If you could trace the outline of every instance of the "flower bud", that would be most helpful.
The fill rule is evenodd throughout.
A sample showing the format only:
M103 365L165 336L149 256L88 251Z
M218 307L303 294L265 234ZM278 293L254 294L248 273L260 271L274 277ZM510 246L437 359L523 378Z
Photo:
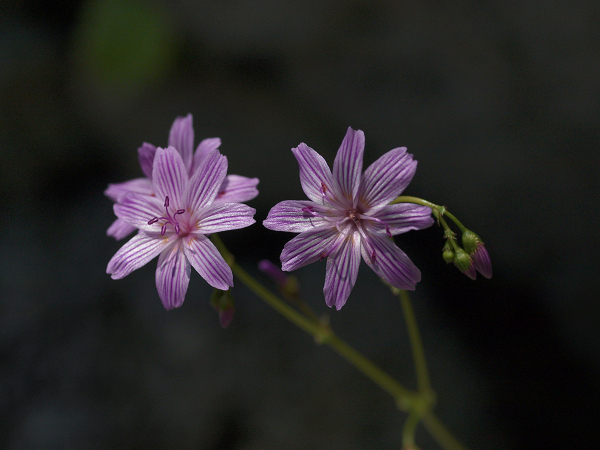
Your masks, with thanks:
M446 242L446 243L443 248L443 258L446 263L450 263L454 262L455 258L455 253L451 246L449 242Z
M478 235L467 229L462 236L462 242L465 250L471 257L473 261L473 265L477 272L478 272L488 279L492 277L492 269L490 256L483 243Z
M454 263L458 269L470 278L474 280L476 279L476 271L473 262L471 258L463 249L460 248L456 251L455 256Z
M227 328L232 321L235 310L233 299L231 294L231 290L224 291L216 289L214 289L213 293L210 299L211 306L218 312L220 325L224 328Z
M259 263L259 270L268 275L272 280L276 282L279 287L284 294L290 297L296 297L299 293L299 284L296 277L285 274L280 268L268 260L261 260Z

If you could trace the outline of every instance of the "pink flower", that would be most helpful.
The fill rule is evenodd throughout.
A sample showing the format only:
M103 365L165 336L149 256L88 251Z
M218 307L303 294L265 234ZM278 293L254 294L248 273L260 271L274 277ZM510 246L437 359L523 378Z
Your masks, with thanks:
M300 180L308 201L283 201L272 208L263 224L267 229L301 233L286 244L281 255L282 270L291 271L313 262L327 258L326 275L324 293L327 305L339 309L344 305L355 283L361 258L382 278L397 288L412 290L420 279L420 272L404 252L395 245L392 236L412 230L425 228L433 224L430 208L407 203L389 205L409 184L416 170L417 163L404 147L394 149L386 153L362 173L364 145L364 133L349 128L335 159L332 172L323 158L315 151L303 143L292 150L300 166Z
M166 149L157 148L153 160L152 181L154 196L131 191L124 194L114 206L115 215L125 224L140 231L118 251L108 263L107 272L115 279L121 279L159 255L156 277L158 293L166 310L182 306L188 286L192 267L212 286L225 291L233 284L233 276L230 268L206 234L245 227L254 223L255 210L243 204L234 202L226 203L215 201L226 176L228 160L215 148L207 149L190 175L181 153L171 146Z
M208 138L200 142L195 152L193 151L194 139L194 131L192 126L193 118L189 113L186 117L176 117L169 134L168 145L173 147L180 153L188 174L191 177L203 159L211 151L220 147L222 141L218 138ZM131 192L149 195L153 195L152 177L153 163L157 148L153 145L146 142L137 150L142 171L146 177L115 184L110 184L104 194L118 204L123 196ZM223 181L214 203L245 202L255 198L258 194L256 187L259 181L257 178L249 178L237 175L227 175ZM136 228L117 218L107 231L107 235L119 240L134 232Z

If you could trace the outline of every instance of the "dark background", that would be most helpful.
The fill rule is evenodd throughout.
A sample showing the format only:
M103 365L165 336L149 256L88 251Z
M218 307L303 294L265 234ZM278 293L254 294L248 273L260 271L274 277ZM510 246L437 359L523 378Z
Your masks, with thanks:
M600 363L598 336L598 241L600 102L600 4L596 1L247 1L148 1L118 0L42 2L8 0L0 4L0 249L0 448L246 448L400 448L403 417L391 399L329 349L318 346L237 283L233 291L238 311L230 328L222 330L208 301L211 289L195 272L183 308L166 313L154 288L155 261L117 282L104 273L108 261L121 245L104 234L113 219L111 202L102 195L107 184L141 176L135 149L145 141L164 147L173 119L192 112L197 139L219 136L232 173L261 178L255 226L221 235L241 263L269 285L255 267L262 257L277 261L282 246L294 235L267 231L260 224L276 201L304 198L291 148L304 141L331 162L349 125L366 133L365 167L391 148L405 145L420 163L416 177L405 193L446 205L485 241L494 265L494 279L471 281L441 260L442 234L438 226L395 239L421 269L424 277L412 295L438 400L436 412L458 438L473 449L591 448L598 408ZM414 387L413 366L399 304L364 264L347 305L339 313L325 307L322 293L324 261L297 271L307 302L320 312L330 314L332 325L341 336L410 387ZM420 427L417 441L423 449L439 448Z

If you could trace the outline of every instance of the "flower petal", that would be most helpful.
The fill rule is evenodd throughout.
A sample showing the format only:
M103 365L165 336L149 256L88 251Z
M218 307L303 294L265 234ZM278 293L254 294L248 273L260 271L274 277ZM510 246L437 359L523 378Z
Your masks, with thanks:
M296 232L304 232L324 225L327 223L322 216L328 211L320 205L311 201L297 201L291 200L281 202L272 207L268 215L267 219L263 221L263 225L268 229L277 231ZM316 215L310 213L306 208L310 208Z
M138 178L121 183L109 184L107 189L104 192L105 195L115 202L118 202L126 193L134 192L148 195L152 195L154 191L150 179L144 178Z
M220 187L217 196L214 201L214 203L236 203L245 202L253 199L258 195L258 191L256 187L259 182L259 178L249 178L237 175L227 175Z
M135 270L143 266L159 254L164 249L169 240L161 239L157 239L156 237L140 232L119 249L109 262L107 268L107 272L114 279L119 279L123 278Z
M216 203L201 209L198 213L197 220L198 233L207 234L229 230L243 228L255 223L254 216L256 210L244 204L238 203Z
M397 197L408 185L412 179L416 171L417 161L413 160L413 156L407 152L406 147L402 147L391 150L383 155L366 169L362 177L360 184L359 199L365 211L387 204Z
M117 240L119 240L125 237L133 232L137 230L137 228L127 223L121 219L117 218L110 226L107 231L107 235L113 237Z
M169 310L180 307L183 304L189 283L191 271L191 267L181 247L181 240L178 240L175 244L163 250L159 257L156 273L156 285L159 296L165 309Z
M292 271L311 263L326 258L332 245L339 233L335 227L321 227L303 232L285 244L285 245L280 257L283 271Z
M366 234L362 238L361 252L364 260L378 276L392 285L397 288L407 290L414 290L416 283L420 281L421 274L419 270L402 250L397 247L392 239L385 235Z
M156 152L156 148L154 145L144 142L141 147L138 148L138 157L142 171L147 178L152 179L152 174L154 157Z
M206 236L198 235L191 235L184 239L183 249L187 258L196 271L213 287L223 290L227 290L231 286L233 286L233 275L231 269L227 264L212 242Z
M191 168L189 172L190 176L197 170L202 159L204 159L211 151L219 148L221 144L221 138L208 138L201 141L196 150L193 156L193 162Z
M488 252L483 243L479 243L475 252L471 256L473 263L474 268L486 278L490 279L493 273L491 261L490 256Z
M192 125L193 120L191 114L189 114L185 117L177 117L171 127L168 141L168 145L174 147L180 154L184 163L186 168L191 168L192 164L194 136L194 131Z
M339 194L345 198L352 201L356 196L359 190L362 170L365 141L364 133L360 130L353 130L349 127L335 158L333 168L333 176L336 184L339 189Z
M120 203L115 204L113 207L114 211L118 218L130 225L145 231L151 231L156 229L156 225L148 225L148 221L156 217L162 217L165 212L163 202L155 197L133 193L129 193L122 198Z
M158 148L154 159L153 174L153 183L156 195L163 202L168 195L171 207L175 209L185 208L184 201L184 192L189 179L185 165L180 155L174 147L171 146L166 149Z
M336 251L328 257L326 269L326 276L324 288L324 292L326 303L329 307L335 306L337 310L340 310L347 300L356 281L360 262L360 249L361 251L360 234L356 231L351 231L352 227L346 227L350 232L346 235L340 234L339 238L344 240L338 243Z
M434 223L430 208L424 206L408 203L398 203L400 204L387 205L375 212L372 216L381 221L379 223L374 221L370 222L373 227L380 229L387 225L392 235L396 235L402 233L412 230L417 230L426 228L430 226Z
M191 215L213 202L216 197L226 175L227 169L227 158L220 154L219 150L211 150L202 160L190 180L187 193L187 204Z
M329 167L323 157L314 150L302 142L297 148L293 148L292 151L298 162L300 171L300 179L303 190L309 199L317 203L323 204L326 199L331 200L333 195L333 178Z

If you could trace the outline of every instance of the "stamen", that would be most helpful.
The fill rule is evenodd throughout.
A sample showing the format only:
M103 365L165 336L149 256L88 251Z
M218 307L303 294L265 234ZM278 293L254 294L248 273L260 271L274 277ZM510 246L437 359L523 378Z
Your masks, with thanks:
M183 214L185 211L185 209L181 209L177 210L173 216L171 216L168 210L169 204L170 204L168 195L166 196L164 205L166 212L166 217L155 217L148 221L148 225L152 225L160 220L165 220L166 222L162 225L161 230L161 236L165 236L167 225L170 223L174 228L177 235L180 231L180 226L178 221L176 220L175 216L179 214Z

